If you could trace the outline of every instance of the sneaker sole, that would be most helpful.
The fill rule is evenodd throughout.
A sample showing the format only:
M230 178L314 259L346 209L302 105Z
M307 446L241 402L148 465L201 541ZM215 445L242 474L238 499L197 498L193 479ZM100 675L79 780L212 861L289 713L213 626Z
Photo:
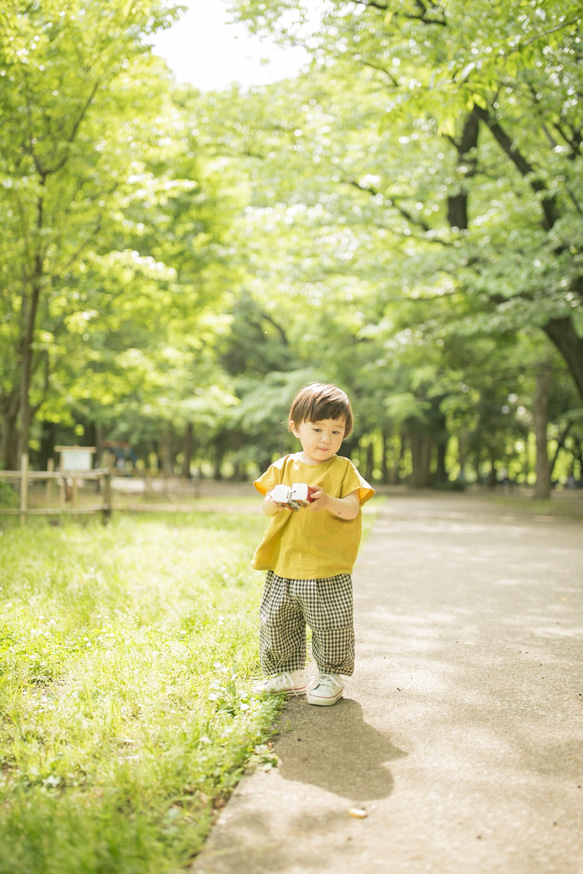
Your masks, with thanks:
M287 697L297 696L301 696L306 694L306 686L301 688L287 689L276 690L272 691L273 690L258 689L254 690L254 694L262 696L263 695L284 695Z
M309 704L321 706L330 706L335 704L339 700L343 697L343 690L340 690L335 697L327 698L313 696L310 692L307 697L307 701Z

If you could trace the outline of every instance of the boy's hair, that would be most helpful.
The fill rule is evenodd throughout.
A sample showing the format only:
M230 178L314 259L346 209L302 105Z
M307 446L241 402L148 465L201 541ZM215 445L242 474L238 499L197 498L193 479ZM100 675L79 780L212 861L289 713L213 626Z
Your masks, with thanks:
M351 433L353 426L353 415L350 402L345 392L332 384L310 383L302 388L297 394L293 401L290 409L288 421L293 423L296 428L304 421L315 422L325 419L336 419L345 418L345 438Z

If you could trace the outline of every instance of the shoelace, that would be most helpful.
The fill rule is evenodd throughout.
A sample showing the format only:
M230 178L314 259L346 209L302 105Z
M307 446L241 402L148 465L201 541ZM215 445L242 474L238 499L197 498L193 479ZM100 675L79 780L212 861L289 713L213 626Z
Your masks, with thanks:
M340 684L336 678L331 674L320 674L318 682L315 688L317 688L322 685L323 686L327 686L333 688L337 688Z
M286 688L290 690L293 694L297 696L303 692L298 691L294 686L293 678L290 672L283 672L279 685L282 687L282 692Z

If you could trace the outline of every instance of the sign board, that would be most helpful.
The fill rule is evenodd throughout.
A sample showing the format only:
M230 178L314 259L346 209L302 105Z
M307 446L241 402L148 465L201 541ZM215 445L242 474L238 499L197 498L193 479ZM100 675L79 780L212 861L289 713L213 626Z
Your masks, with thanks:
M80 447L76 446L68 447L57 447L54 448L61 453L60 469L66 471L83 472L90 471L93 466L93 454L96 452L95 447Z

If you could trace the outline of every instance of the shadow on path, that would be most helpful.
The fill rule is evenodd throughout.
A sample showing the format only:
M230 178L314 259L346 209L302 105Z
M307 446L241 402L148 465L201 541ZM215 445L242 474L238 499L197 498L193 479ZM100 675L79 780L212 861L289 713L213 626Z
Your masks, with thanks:
M304 699L290 701L280 719L280 735L276 744L276 751L279 758L279 772L282 779L314 785L355 802L387 797L393 790L393 778L385 763L408 755L393 744L389 737L365 722L360 704L350 699L343 699L331 708L309 706Z

